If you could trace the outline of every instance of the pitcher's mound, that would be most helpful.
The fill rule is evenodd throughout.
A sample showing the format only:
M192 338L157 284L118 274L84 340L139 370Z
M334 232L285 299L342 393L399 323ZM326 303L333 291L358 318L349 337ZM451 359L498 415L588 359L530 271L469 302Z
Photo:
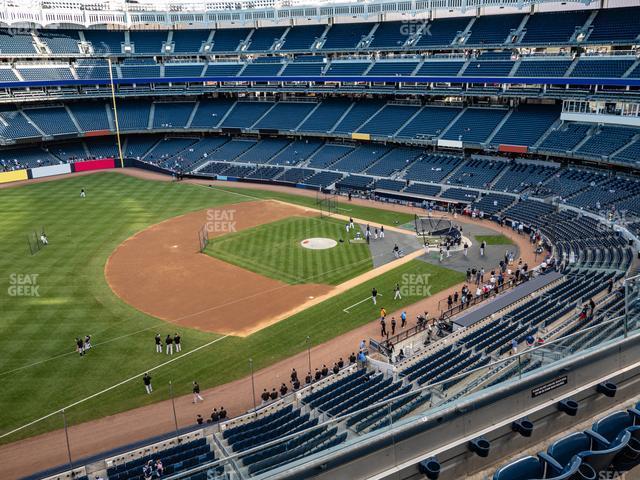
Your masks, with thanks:
M301 244L302 247L314 250L318 250L327 249L335 247L338 244L335 240L327 238L310 238L302 241Z

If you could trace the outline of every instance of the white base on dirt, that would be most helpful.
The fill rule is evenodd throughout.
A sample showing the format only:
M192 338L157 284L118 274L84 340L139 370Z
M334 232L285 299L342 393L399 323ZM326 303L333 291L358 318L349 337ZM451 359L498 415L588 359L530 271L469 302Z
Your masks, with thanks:
M316 250L320 250L332 248L337 245L337 241L327 238L309 238L301 241L301 246L308 249Z

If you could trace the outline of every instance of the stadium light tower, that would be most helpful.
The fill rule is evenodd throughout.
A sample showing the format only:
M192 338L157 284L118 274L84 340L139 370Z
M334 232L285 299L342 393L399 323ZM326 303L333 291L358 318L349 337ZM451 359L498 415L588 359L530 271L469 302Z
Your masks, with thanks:
M110 58L107 58L109 70L110 83L111 89L112 102L114 114L114 122L116 131L116 135L120 165L122 169L124 166L122 150L118 117L116 101L114 81L113 77L112 62Z

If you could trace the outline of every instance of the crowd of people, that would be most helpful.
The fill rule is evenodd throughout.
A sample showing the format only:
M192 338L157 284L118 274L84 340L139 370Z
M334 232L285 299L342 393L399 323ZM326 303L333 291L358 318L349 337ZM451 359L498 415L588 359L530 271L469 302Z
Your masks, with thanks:
M164 341L164 346L167 348L164 350L167 355L173 355L174 351L179 354L182 350L182 343L181 336L176 332L173 336L169 334L166 337ZM158 333L156 333L155 338L155 347L156 353L163 353L163 343L161 335Z

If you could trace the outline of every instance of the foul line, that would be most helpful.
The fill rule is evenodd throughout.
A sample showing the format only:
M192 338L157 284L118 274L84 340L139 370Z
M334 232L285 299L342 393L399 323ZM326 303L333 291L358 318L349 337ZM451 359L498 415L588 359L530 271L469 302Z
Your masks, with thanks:
M350 313L349 312L350 309L371 299L373 298L370 296L369 296L364 299L342 310L346 313ZM383 296L382 294L378 294L379 297Z
M6 375L51 361L60 358L71 355L77 355L77 351L69 351L64 353L53 356L36 362L11 369L6 371L0 372L0 377ZM99 343L92 344L92 347L95 347L106 344L131 336L136 335L143 332L154 329L162 325L160 324L126 334L117 337L111 338ZM95 333L90 335L95 336Z
M15 429L0 435L0 439L9 436L55 415L88 401L112 390L141 377L144 373L151 372L184 358L202 349L212 345L222 340L226 339L230 335L225 335L210 342L195 348L180 356L175 357L159 365L146 369L142 372L109 387L59 409L48 414L38 419L34 420Z

